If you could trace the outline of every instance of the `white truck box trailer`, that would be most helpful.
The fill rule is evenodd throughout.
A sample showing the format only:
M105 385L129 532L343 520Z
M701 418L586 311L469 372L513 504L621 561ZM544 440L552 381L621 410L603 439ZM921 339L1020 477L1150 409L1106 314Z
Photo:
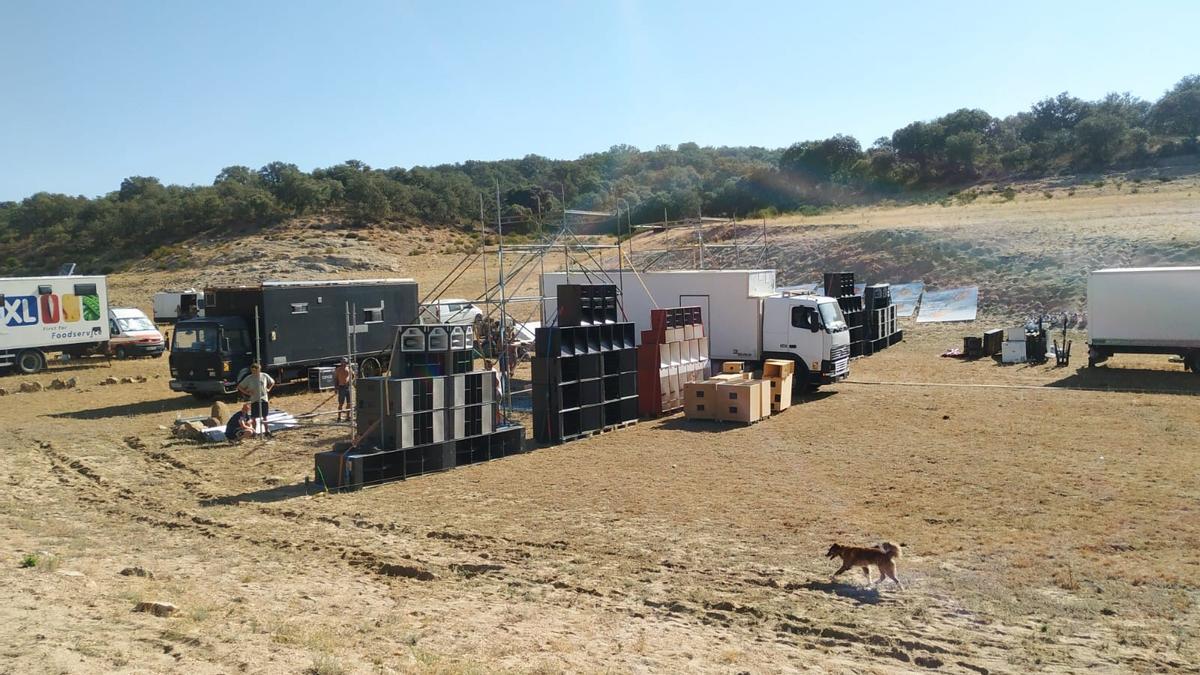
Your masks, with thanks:
M203 316L204 300L204 293L193 288L180 291L164 291L153 294L153 315L155 323L172 323L181 320Z
M1094 271L1088 277L1087 307L1089 342L1089 367L1101 362L1117 353L1170 354L1182 357L1187 368L1200 374L1200 267L1164 267L1109 269Z
M0 370L14 369L25 374L35 373L45 368L48 353L61 352L77 356L102 349L109 339L106 278L102 276L45 276L41 277L17 277L0 279Z
M557 286L561 284L613 284L621 287L621 320L634 322L638 333L650 329L650 309L699 305L712 359L757 362L769 358L787 358L797 363L797 385L831 383L848 375L849 333L835 299L809 294L790 294L778 292L775 287L775 269L755 270L687 270L640 272L610 270L606 272L548 272L542 275L543 321L547 326L556 322Z

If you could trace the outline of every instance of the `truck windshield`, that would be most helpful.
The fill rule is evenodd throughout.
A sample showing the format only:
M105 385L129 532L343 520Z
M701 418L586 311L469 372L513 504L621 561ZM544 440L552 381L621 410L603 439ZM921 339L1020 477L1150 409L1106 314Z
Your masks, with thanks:
M117 323L121 332L140 331L151 331L156 330L154 324L144 317L135 317L131 318L121 318L117 319Z
M172 350L186 352L214 352L218 350L218 328L214 325L206 325L204 326L178 326L174 334Z
M824 325L828 331L834 332L846 329L846 325L839 306L836 302L828 302L824 303L819 303L818 308Z

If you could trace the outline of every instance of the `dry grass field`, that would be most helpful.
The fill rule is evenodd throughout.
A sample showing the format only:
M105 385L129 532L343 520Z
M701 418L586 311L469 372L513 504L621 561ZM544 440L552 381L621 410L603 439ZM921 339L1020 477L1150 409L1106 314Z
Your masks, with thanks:
M1002 279L1022 280L990 261L981 284L993 300L975 324L906 326L906 341L881 354L852 362L852 381L824 389L780 415L747 428L688 422L677 415L573 443L351 493L327 495L308 483L313 453L346 436L346 429L319 425L236 446L174 439L167 430L177 417L203 414L207 408L169 391L166 359L60 365L38 378L0 377L0 387L74 375L79 388L0 397L0 520L8 541L0 565L0 672L359 673L559 672L866 673L1184 672L1200 670L1200 456L1197 452L1200 378L1163 358L1116 357L1106 368L1011 366L938 358L965 335L1006 323ZM1135 259L1143 251L1196 250L1200 200L1190 195L1191 179L1162 184L1160 193L1080 189L1070 198L1024 194L1012 202L874 209L767 224L795 247L782 267L799 278L829 262L799 255L826 242L844 247L850 266L875 260L884 274L890 251L853 242L902 231L963 241L986 231L990 249L1019 252L1039 240L1044 255L1068 258L1102 240ZM313 245L363 263L354 276L412 276L429 288L459 256L405 238L443 235L375 231L335 247L333 230L312 230ZM830 543L873 544L886 538L907 545L898 573L905 586L871 588L855 573L829 579L838 564L823 557ZM259 262L204 259L199 270L145 270L112 278L114 301L147 307L151 290L243 274ZM249 249L283 261L293 233L225 243L227 256ZM276 404L297 414L329 404L326 396L295 390L278 395ZM136 603L157 599L179 606L169 619L132 611ZM951 269L952 257L930 281L968 279L974 272ZM105 377L140 375L146 383L99 385ZM474 272L460 289L468 297L482 278ZM1075 285L1072 268L1057 283Z

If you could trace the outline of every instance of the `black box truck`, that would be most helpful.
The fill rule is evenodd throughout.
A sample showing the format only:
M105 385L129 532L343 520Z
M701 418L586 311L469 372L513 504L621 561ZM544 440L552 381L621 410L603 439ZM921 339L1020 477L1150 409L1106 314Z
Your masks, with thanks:
M255 360L279 383L308 377L309 368L333 365L352 350L361 375L377 375L386 371L397 325L416 323L419 302L416 282L408 278L334 281L268 281L256 286L222 287L205 289L205 316L176 323L170 353L171 389L204 398L233 393Z

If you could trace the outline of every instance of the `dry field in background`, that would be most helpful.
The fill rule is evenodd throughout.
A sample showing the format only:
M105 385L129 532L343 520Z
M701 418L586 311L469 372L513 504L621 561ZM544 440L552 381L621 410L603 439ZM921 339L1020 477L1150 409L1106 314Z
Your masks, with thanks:
M776 418L745 428L667 418L587 440L349 494L325 495L306 485L314 453L346 435L337 427L313 427L238 446L173 440L166 429L174 419L207 410L167 389L166 359L60 366L40 377L0 377L0 387L73 374L81 388L0 398L0 521L9 539L0 566L0 672L372 673L377 672L953 672L970 673L1195 671L1200 665L1200 483L1196 440L1200 378L1161 358L1116 357L1108 368L1085 371L1080 333L1072 367L1012 366L938 358L966 334L1005 323L997 310L971 325L906 326L906 342L852 365L852 382L822 390ZM872 210L863 234L900 227L1002 231L1036 230L1051 247L1057 228L1080 237L1127 237L1136 252L1143 238L1195 237L1196 208L1174 181L1157 194L1077 195L1049 200ZM413 276L428 288L458 256L451 253L406 255L415 233L377 233L380 247L345 242L339 253L367 265L356 276ZM908 544L898 572L906 588L869 588L853 573L830 582L836 563L822 557L831 542L870 544L886 538ZM196 273L156 271L113 278L113 301L147 307L153 289L186 283ZM772 226L804 245L850 234L805 219ZM289 242L274 236L226 245L225 256L256 249L286 261ZM292 391L276 402L294 413L329 404L324 395ZM146 599L176 603L180 612L169 619L131 611ZM213 279L257 263L216 261L201 273ZM1090 214L1115 209L1128 215L1127 224L1097 224ZM103 377L148 374L147 383L99 386ZM127 567L144 567L154 578L120 575ZM1064 212L1038 220L1047 204Z

